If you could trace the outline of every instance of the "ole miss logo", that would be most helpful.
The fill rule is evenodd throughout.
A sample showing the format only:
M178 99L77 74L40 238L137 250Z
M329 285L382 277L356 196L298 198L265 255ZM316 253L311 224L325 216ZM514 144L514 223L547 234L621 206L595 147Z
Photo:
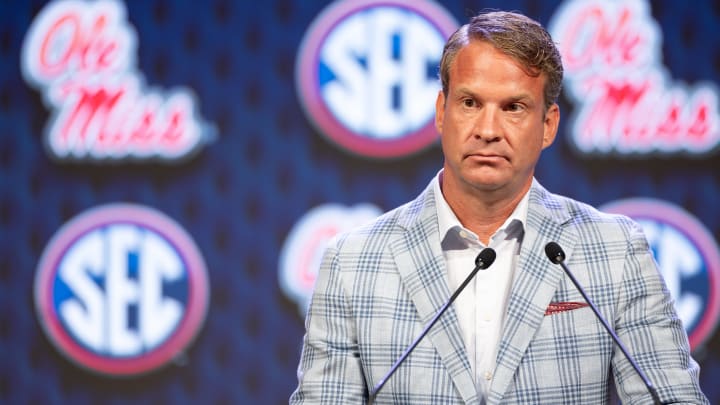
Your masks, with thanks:
M653 17L647 0L610 1L606 0L567 0L558 9L549 24L549 30L559 46L565 70L565 90L574 106L571 122L570 139L578 151L584 154L630 156L657 154L662 155L688 154L693 155L705 155L715 152L720 146L720 112L718 108L718 91L714 83L700 82L690 85L674 79L662 61L662 31Z
M323 135L347 151L363 156L375 158L396 158L417 152L437 141L434 119L435 100L439 89L437 71L445 40L458 26L454 19L438 5L422 0L354 0L334 3L323 11L312 24L302 41L297 58L296 81L298 95L308 117Z
M102 374L124 376L145 373L160 367L179 355L196 335L205 318L208 302L208 283L204 261L192 240L174 221L153 209L131 204L111 204L92 209L74 218L60 229L47 246L38 265L35 286L35 300L40 322L49 338L59 351L80 366Z
M349 230L359 225L370 221L378 216L383 212L377 207L369 203L358 204L351 207L333 203L327 203L310 210L295 224L285 240L281 251L279 263L279 283L286 296L295 302L301 315L305 315L327 243L338 234Z
M81 1L77 0L63 0L49 3L36 16L29 29L22 48L21 65L23 76L28 83L42 92L45 105L53 112L45 131L45 144L48 154L59 161L108 162L129 160L138 161L156 160L170 162L188 159L215 137L215 129L200 118L194 94L189 89L179 88L168 91L148 87L136 66L137 36L133 26L128 21L124 3L117 0Z

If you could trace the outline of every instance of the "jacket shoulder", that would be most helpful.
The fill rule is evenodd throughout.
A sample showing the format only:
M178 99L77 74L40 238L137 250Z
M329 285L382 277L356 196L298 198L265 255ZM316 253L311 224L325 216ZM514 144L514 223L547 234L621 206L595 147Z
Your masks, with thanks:
M592 232L594 237L599 237L603 239L618 237L629 239L636 238L642 235L642 229L636 221L626 216L602 211L588 204L569 197L551 193L538 185L531 197L531 201L543 211L557 221L581 234Z
M377 248L381 246L386 246L390 241L403 235L411 228L419 224L426 223L428 219L434 219L435 206L433 192L429 187L415 199L382 214L376 218L364 224L339 234L331 241L331 245L339 250L360 246Z

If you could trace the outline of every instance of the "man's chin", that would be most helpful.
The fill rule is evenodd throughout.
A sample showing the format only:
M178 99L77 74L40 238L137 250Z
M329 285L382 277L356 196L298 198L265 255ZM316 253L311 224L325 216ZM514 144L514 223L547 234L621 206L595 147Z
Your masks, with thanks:
M476 174L468 177L467 182L477 189L487 191L494 191L503 188L507 183L507 179L504 178L495 174Z
M495 192L502 190L505 185L505 183L497 181L489 181L486 180L482 181L473 181L469 182L472 189L477 191L490 193Z

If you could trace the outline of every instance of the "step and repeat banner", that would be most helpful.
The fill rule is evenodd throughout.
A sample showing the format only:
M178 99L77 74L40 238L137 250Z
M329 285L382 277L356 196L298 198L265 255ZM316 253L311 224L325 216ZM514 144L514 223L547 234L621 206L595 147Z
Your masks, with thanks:
M547 26L562 52L566 73L560 104L562 117L558 140L542 157L536 177L551 190L636 219L644 229L689 336L693 352L702 367L701 384L713 404L720 401L720 333L720 160L720 5L711 1L682 2L638 0L483 1L375 0L234 2L230 1L17 0L0 3L0 403L285 403L295 386L305 312L326 240L415 197L438 171L443 162L433 121L439 59L445 39L472 15L484 9L520 10Z

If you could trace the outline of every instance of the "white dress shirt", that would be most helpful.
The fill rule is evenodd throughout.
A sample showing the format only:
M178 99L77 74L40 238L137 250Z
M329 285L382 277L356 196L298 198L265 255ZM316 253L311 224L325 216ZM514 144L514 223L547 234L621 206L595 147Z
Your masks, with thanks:
M481 402L485 404L496 363L496 358L506 312L508 300L520 250L527 213L529 194L525 195L511 215L491 237L487 247L482 244L476 234L462 226L441 193L442 170L434 184L440 235L448 272L448 284L451 291L455 291L473 269L477 254L486 247L494 248L497 255L495 262L487 269L479 271L471 282L457 298L453 305L457 315L470 363L475 376L476 386Z

